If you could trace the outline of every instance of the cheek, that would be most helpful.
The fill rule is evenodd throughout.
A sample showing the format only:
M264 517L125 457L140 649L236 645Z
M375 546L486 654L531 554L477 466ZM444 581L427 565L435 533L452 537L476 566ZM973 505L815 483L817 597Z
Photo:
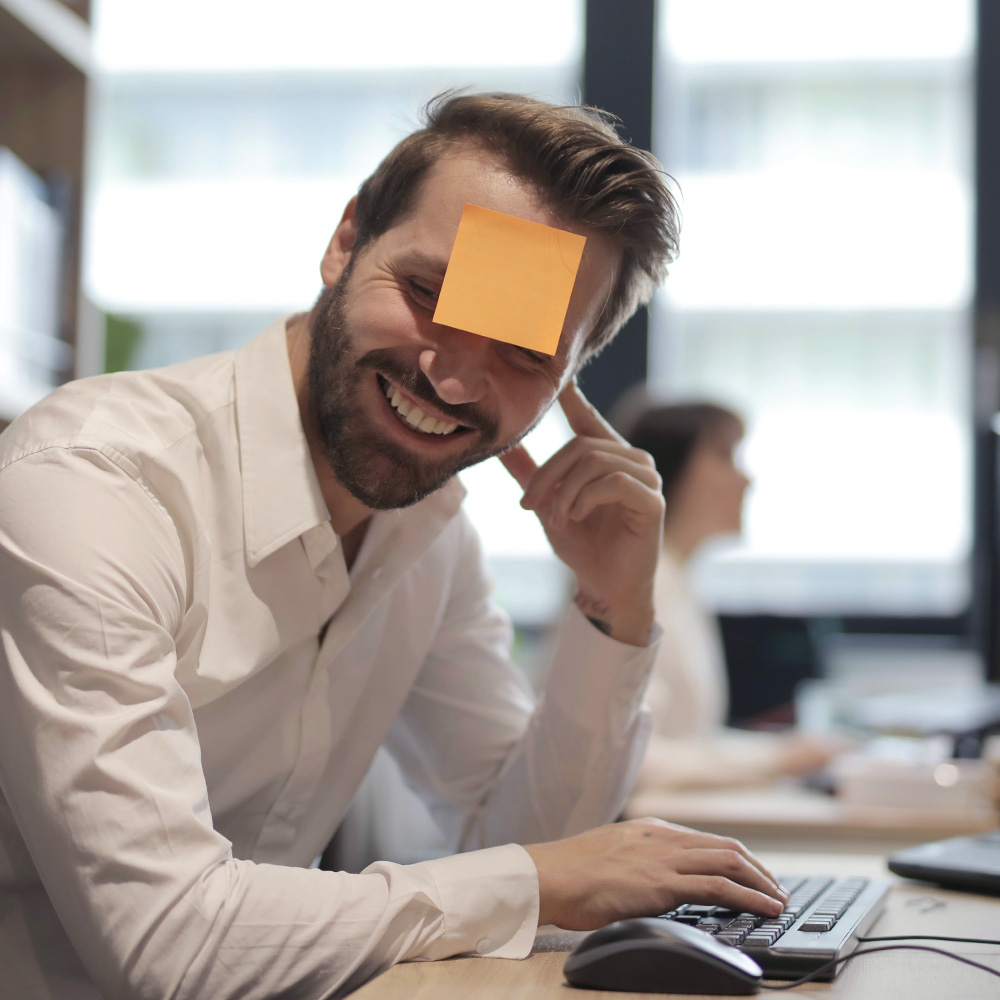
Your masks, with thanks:
M419 323L413 312L399 295L386 295L380 296L373 293L360 297L349 305L346 311L346 319L349 327L355 335L363 335L366 339L364 350L397 344L400 337L413 337L419 332Z
M506 396L501 402L507 415L507 438L511 440L519 439L538 423L554 402L557 394L554 387L548 386L540 391L537 386L528 387L512 385L503 390Z

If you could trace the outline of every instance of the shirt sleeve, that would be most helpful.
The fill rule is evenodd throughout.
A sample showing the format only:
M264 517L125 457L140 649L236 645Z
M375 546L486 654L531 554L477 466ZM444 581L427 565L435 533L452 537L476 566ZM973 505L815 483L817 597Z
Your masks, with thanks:
M562 624L541 696L537 702L522 672L510 662L510 624L492 602L477 535L463 516L457 528L461 536L448 605L436 641L387 743L410 784L422 795L453 847L468 850L514 841L523 844L555 840L616 819L635 781L651 728L651 716L641 702L661 633L657 625L648 648L621 643L603 634L572 604Z
M175 675L175 637L184 617L190 553L174 522L121 456L94 449L48 449L25 456L0 471L0 809L9 810L17 827L0 822L3 837L20 835L31 856L16 869L0 869L0 891L39 879L90 976L108 997L243 1000L293 996L301 999L340 996L399 960L441 958L455 953L527 954L537 919L537 877L527 852L514 845L412 866L377 864L358 875L258 864L233 857L230 843L213 828L192 708ZM24 853L13 841L2 852L8 860Z

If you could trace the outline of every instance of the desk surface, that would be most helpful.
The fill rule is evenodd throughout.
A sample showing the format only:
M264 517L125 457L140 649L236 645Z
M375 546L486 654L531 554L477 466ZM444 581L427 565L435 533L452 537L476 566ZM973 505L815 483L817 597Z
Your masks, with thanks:
M351 995L359 1000L573 1000L573 996L602 997L611 1000L635 1000L637 994L605 992L573 994L564 982L562 968L567 952L580 937L579 933L540 934L533 954L524 961L474 958L398 965ZM911 933L979 937L1000 937L1000 899L936 889L888 875L881 857L865 855L842 855L820 859L810 854L779 853L766 855L765 861L780 873L858 874L889 878L894 883L886 909L868 934L875 936ZM847 964L834 983L807 984L787 992L789 996L844 1000L883 1000L904 996L908 1000L994 1000L1000 993L1000 979L945 957L919 951L895 951L859 958ZM970 958L1000 971L1000 947L944 942L914 942L939 947Z
M766 850L865 853L885 854L904 846L995 829L999 822L995 811L958 814L944 810L852 808L835 797L808 789L792 780L767 786L707 791L678 791L635 795L626 806L626 817L655 816L680 824L741 839L757 852Z

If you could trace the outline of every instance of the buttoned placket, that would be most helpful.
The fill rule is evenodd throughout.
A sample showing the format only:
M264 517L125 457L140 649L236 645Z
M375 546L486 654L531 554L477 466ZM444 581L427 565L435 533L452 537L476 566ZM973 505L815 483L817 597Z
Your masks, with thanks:
M321 609L322 619L317 634L316 652L308 683L303 690L300 717L298 748L284 785L271 809L258 841L258 847L270 852L287 848L294 842L305 813L325 768L332 739L329 697L329 672L321 667L322 638L335 614L341 609L350 596L351 584L339 539L328 520L309 529L298 539L322 588Z
M286 779L267 816L256 843L255 856L278 856L295 842L314 797L318 794L331 749L344 721L341 714L352 711L367 680L364 663L336 662L346 643L378 605L392 585L430 545L454 514L464 492L456 482L447 492L404 511L384 512L374 515L350 574L346 567L342 545L328 520L309 528L293 544L301 544L318 579L322 580L329 610L317 625L317 647L308 682L303 689L297 748ZM336 683L336 699L331 699L330 683Z

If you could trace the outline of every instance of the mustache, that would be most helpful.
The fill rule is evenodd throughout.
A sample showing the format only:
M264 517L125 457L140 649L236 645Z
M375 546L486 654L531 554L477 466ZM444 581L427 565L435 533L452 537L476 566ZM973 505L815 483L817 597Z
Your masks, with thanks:
M418 369L405 365L398 360L390 349L378 348L365 353L357 362L359 367L371 369L389 378L417 399L425 401L459 424L475 429L479 432L484 444L488 444L499 435L499 418L472 403L450 404L440 399L426 375Z

